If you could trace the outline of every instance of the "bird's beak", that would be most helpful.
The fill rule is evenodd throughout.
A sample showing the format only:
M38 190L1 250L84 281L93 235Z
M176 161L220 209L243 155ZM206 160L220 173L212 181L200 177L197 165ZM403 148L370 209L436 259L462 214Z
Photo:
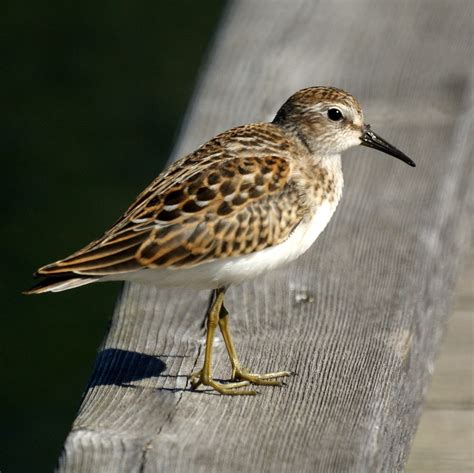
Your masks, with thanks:
M378 150L395 157L401 160L414 168L417 165L411 159L399 150L390 144L371 130L370 125L364 125L363 132L361 138L361 145Z

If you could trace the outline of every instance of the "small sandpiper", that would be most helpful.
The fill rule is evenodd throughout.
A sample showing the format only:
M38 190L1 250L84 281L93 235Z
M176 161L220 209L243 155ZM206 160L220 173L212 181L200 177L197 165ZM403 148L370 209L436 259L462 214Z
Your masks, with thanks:
M412 166L416 165L410 158L380 137L364 123L362 110L357 100L347 92L333 87L311 87L296 92L282 106L271 123L254 123L231 129L215 137L190 154L177 161L161 174L141 193L119 221L102 236L71 256L40 268L35 275L46 277L26 293L59 292L95 282L122 280L153 284L163 287L191 287L214 290L213 300L208 311L205 355L202 369L190 375L191 387L209 386L222 394L252 395L257 391L242 388L249 385L280 385L280 378L291 375L289 371L260 374L251 373L241 366L229 330L229 315L224 305L224 295L229 286L255 277L298 258L312 245L332 217L342 194L343 182L340 153L356 145L371 147L395 157ZM212 346L217 326L221 331L229 357L232 371L230 382L217 382L212 375Z

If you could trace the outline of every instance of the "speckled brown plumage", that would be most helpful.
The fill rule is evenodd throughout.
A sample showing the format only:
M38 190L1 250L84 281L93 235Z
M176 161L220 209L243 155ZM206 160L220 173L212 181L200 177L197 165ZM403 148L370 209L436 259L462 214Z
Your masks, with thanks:
M142 269L188 269L210 262L257 254L266 249L280 246L299 228L298 238L276 260L298 256L298 245L305 251L329 220L342 194L342 175L339 152L360 143L388 152L410 163L408 158L375 135L363 122L362 110L356 99L346 92L332 87L312 87L295 92L281 107L272 123L261 123L246 125L229 130L215 137L159 175L137 198L121 219L101 237L69 257L38 269L37 275L56 278L51 281L51 289L63 290L106 277L120 278ZM31 292L43 292L50 289L47 281ZM328 113L335 108L340 115L333 121ZM215 280L210 278L208 284L225 284L225 280ZM89 278L64 284L68 278ZM263 269L269 265L259 262Z
M251 253L282 242L302 219L306 211L304 190L298 180L291 177L291 155L303 152L299 143L284 134L280 128L272 124L262 123L235 128L218 136L185 158L177 162L150 184L123 216L104 236L70 257L40 269L38 273L43 275L69 273L98 276L120 271L130 271L145 267L187 267L206 261ZM318 192L327 192L326 188L316 186Z

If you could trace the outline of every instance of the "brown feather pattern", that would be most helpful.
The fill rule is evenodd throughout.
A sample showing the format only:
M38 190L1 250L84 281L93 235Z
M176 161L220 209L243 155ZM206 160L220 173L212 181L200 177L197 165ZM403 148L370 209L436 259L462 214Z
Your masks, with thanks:
M100 238L70 257L42 268L37 273L41 275L64 275L103 276L145 268L184 268L222 258L248 254L283 242L302 219L307 209L302 189L292 177L291 166L295 165L289 156L301 153L300 144L289 136L278 125L264 123L243 126L225 132L202 146L193 153L175 163L151 183L115 225Z

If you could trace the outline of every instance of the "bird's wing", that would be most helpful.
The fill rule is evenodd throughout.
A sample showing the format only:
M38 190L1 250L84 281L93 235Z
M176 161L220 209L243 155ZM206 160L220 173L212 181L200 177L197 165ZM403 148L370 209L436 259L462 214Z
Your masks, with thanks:
M229 152L230 146L218 146L210 141L196 152L177 162L152 182L116 224L100 238L78 252L65 259L41 268L37 274L45 276L62 275L102 276L132 271L143 268L183 268L218 259L248 254L283 242L300 222L304 212L302 202L305 198L290 178L290 163L285 157L270 153L263 148L250 154L251 148L237 152Z

